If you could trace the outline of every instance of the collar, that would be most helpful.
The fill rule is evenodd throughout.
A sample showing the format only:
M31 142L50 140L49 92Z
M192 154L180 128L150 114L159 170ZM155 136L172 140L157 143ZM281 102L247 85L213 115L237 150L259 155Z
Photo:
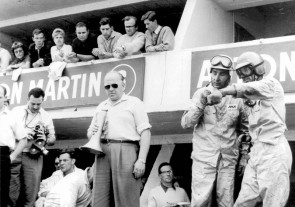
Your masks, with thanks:
M0 110L0 114L8 114L9 113L9 109L5 106L2 106L4 107Z
M43 45L39 48L38 49L35 43L35 50L42 50L40 49L44 47L44 43L43 41Z
M159 34L160 30L161 30L162 26L158 25L158 26L154 32L155 34Z
M107 41L111 39L115 38L116 34L117 33L113 30L109 38L107 39L102 35L103 38Z
M174 185L174 183L172 183L172 187L166 187L168 186L163 185L161 181L160 185L164 191L166 193L168 189L169 188L173 188L175 191L176 189Z
M122 96L117 102L113 103L109 98L108 100L108 104L112 105L113 106L118 104L122 102L127 100L128 98L128 94L127 96L124 92Z
M28 104L27 106L26 104L25 109L28 113L28 114L32 114L34 113L30 110ZM42 108L41 107L37 114L41 114L41 112Z

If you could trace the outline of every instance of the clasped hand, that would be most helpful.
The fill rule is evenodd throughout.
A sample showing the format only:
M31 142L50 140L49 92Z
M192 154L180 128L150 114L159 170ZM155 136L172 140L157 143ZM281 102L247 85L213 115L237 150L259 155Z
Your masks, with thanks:
M211 94L207 96L207 105L215 105L220 103L222 99L222 97L223 97L221 92L218 90L214 90Z

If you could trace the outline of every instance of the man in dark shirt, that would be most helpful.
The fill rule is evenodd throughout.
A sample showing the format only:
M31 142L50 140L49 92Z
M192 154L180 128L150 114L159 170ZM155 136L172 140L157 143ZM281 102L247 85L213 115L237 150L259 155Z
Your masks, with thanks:
M29 47L29 54L31 61L31 67L34 68L40 67L47 66L52 62L50 52L51 44L45 44L45 35L43 30L37 28L37 29L34 30L32 34L32 38L34 42Z
M76 30L77 38L74 39L72 45L73 51L70 55L70 57L79 59L79 61L89 61L95 59L95 56L92 55L92 51L96 46L97 45L95 36L89 33L89 30L86 24L82 22L78 22L76 26Z

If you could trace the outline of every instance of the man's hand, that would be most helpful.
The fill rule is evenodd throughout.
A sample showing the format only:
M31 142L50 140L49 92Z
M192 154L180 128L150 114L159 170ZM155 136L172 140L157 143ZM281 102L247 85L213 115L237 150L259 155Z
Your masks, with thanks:
M220 91L218 90L214 90L211 94L207 96L207 104L210 105L215 105L221 102L223 96L222 95Z
M16 158L16 157L14 153L11 153L10 156L11 164Z
M39 59L35 62L33 63L33 67L39 67L44 66L44 60L45 59L41 58Z
M238 170L239 176L243 176L245 169L247 165L248 161L250 157L248 154L242 154L242 155L239 162L238 166Z
M96 134L98 131L98 126L99 125L95 124L90 127L90 131L92 132L92 135Z
M41 193L40 197L46 197L48 193L48 191Z
M143 176L143 175L145 171L145 162L144 164L141 160L137 160L134 165L134 168L133 173L135 178L137 179Z
M201 94L200 102L204 105L207 105L207 98L209 94L210 96L211 92L208 90L204 90Z

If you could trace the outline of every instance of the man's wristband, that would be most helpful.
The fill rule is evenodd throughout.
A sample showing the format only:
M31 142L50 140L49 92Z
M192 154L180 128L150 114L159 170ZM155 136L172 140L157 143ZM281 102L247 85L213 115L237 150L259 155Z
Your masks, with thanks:
M146 161L143 159L139 159L136 161L139 161L143 163L144 164L146 164Z

